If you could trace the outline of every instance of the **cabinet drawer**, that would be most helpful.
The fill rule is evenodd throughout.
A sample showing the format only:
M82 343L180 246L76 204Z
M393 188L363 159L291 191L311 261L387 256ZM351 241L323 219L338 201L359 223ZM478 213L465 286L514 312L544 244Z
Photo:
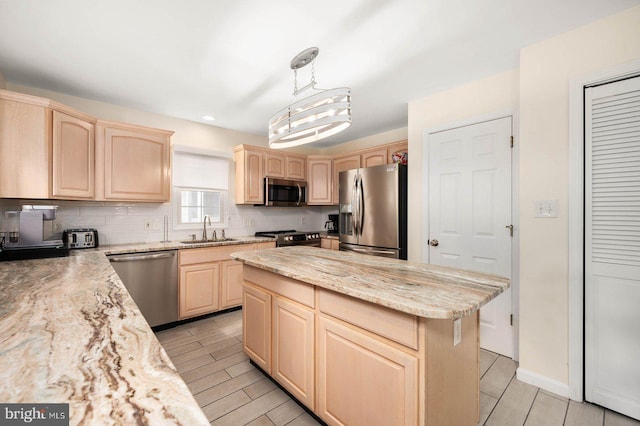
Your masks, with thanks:
M319 308L322 312L382 336L416 350L418 349L418 322L417 317L354 298L326 290L319 289Z
M314 286L289 278L265 271L245 264L243 270L243 279L262 288L312 308L315 308Z
M219 261L224 260L230 260L230 253L245 251L250 251L255 249L255 244L239 244L241 245L236 245L190 249L184 249L179 251L179 262L180 266L184 265Z

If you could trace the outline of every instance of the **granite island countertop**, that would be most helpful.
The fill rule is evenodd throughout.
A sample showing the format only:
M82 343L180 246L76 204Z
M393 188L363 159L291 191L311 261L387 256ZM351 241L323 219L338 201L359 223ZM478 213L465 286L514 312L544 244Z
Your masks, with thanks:
M0 388L0 403L69 403L70 424L115 424L156 424L208 425L208 421L109 262L106 255L263 242L273 239L246 237L233 241L186 244L180 242L127 244L72 251L69 257L0 262Z
M510 286L510 281L504 277L400 260L377 257L348 252L301 246L293 246L249 252L232 253L231 257L245 264L320 287L407 313L427 318L456 319L469 315L497 296Z

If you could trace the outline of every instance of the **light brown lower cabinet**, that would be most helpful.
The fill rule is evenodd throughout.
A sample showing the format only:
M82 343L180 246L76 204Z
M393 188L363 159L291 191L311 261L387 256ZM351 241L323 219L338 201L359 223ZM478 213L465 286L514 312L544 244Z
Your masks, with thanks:
M272 298L273 311L272 318L272 336L273 346L271 375L301 402L311 409L314 410L314 389L315 385L314 376L314 311L310 309L276 296Z
M243 269L244 290L243 325L244 350L255 363L329 425L476 425L479 418L479 318L477 311L461 319L461 341L454 346L454 320L423 318L321 288L244 264Z
M242 305L242 263L230 258L230 253L275 247L275 242L230 245L179 250L179 319L184 319L202 315L237 306Z
M271 295L265 291L249 286L245 286L243 293L243 347L248 356L261 368L267 373L271 374Z
M224 309L242 304L242 263L234 260L226 260L221 262L220 300L220 308Z
M321 238L321 248L323 248L335 250L339 250L339 245L340 243L338 239L332 238Z
M201 315L218 310L218 288L219 284L220 268L218 263L205 263L192 265L180 266L179 280L179 315L180 319Z
M418 358L398 349L380 340L372 338L364 333L330 318L321 315L318 326L318 348L317 357L318 379L318 415L331 425L353 425L358 424L387 426L388 425L413 425L417 423L418 405Z

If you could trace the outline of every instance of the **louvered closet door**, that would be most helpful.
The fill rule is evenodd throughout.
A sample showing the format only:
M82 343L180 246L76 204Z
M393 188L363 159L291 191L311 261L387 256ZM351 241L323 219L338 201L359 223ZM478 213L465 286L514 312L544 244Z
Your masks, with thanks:
M640 77L587 89L585 96L585 364L585 395L587 400L640 420Z

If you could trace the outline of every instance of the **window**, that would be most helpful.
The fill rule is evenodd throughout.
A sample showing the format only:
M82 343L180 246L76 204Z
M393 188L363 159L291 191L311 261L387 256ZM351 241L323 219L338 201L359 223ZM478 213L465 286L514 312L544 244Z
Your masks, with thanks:
M202 225L205 215L208 215L213 223L224 223L224 205L223 201L224 195L222 191L192 189L178 188L180 200L180 205L178 213L177 223L181 225L194 223Z
M226 204L228 188L230 158L224 154L220 154L189 147L174 146L173 169L173 182L174 228L183 229L201 227L206 214L210 217L212 225L222 227L226 226Z

